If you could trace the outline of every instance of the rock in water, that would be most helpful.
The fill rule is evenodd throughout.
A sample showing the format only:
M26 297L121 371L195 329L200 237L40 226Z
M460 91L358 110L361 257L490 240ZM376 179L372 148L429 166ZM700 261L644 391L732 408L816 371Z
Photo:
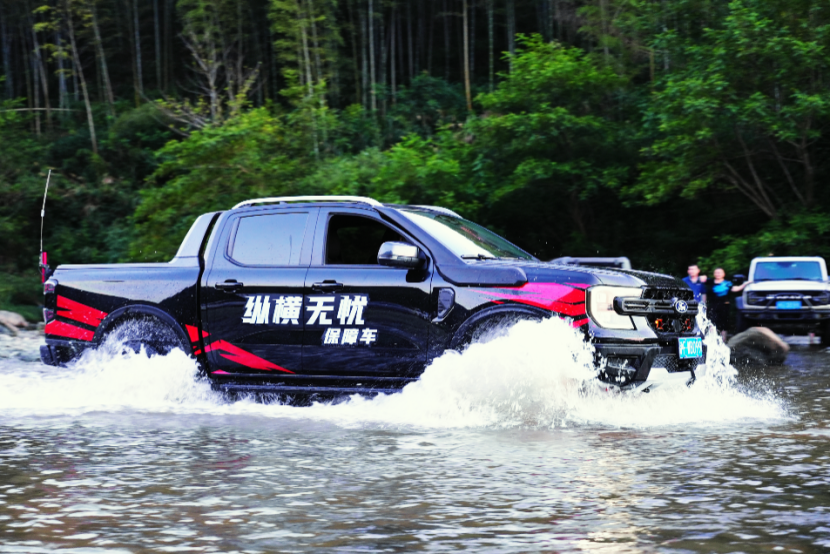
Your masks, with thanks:
M16 335L18 329L25 329L28 325L24 317L19 314L13 312L0 310L0 325L6 328Z
M728 342L731 352L732 363L740 365L760 365L779 364L785 361L790 348L776 333L766 327L753 327L732 337Z

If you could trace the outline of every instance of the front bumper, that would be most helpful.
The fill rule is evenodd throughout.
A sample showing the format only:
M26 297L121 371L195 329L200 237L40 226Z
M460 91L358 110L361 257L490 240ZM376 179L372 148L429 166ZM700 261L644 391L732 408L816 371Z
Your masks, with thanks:
M811 326L817 326L823 322L830 321L830 310L818 310L806 308L795 310L761 309L744 308L739 311L741 315L746 321L769 327L798 326L810 327Z
M685 360L679 359L676 345L668 343L648 344L601 344L594 344L598 367L600 368L599 381L603 386L621 390L644 390L666 385L689 385L706 372L707 347L703 345L703 354L701 358Z

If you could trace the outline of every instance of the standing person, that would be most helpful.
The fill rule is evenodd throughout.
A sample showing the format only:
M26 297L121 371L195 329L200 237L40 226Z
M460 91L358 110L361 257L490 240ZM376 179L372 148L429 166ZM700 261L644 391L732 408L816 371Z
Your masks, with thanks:
M700 274L699 266L695 263L689 265L687 270L688 276L682 279L690 288L694 294L694 300L698 302L706 302L706 286L707 276Z
M725 280L725 271L721 268L716 268L713 273L713 281L707 284L706 296L707 308L707 313L710 319L720 333L723 340L726 341L727 330L728 326L730 302L729 293L742 291L750 282L748 281L742 285L738 286L733 285L731 281Z

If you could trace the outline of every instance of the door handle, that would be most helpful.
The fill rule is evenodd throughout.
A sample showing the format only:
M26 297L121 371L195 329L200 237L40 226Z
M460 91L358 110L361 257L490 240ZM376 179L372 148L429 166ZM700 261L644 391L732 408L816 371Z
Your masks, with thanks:
M317 283L313 283L311 288L315 291L324 292L330 292L343 289L344 285L333 280L327 280Z
M244 286L243 283L239 282L234 279L228 279L222 283L217 282L214 287L219 290L230 293L235 292L239 290Z

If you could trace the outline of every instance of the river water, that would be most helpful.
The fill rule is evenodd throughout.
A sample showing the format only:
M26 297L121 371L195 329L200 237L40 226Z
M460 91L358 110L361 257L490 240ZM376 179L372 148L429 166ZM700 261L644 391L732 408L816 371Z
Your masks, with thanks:
M830 538L830 353L817 347L795 346L785 366L736 371L723 361L726 350L708 338L714 369L690 389L658 390L637 396L615 395L590 385L589 350L560 322L524 323L498 339L440 359L400 395L302 407L223 400L196 378L195 364L178 351L160 359L95 352L70 368L45 367L36 362L0 359L0 552L179 552L442 551L452 549L507 552L829 552Z

